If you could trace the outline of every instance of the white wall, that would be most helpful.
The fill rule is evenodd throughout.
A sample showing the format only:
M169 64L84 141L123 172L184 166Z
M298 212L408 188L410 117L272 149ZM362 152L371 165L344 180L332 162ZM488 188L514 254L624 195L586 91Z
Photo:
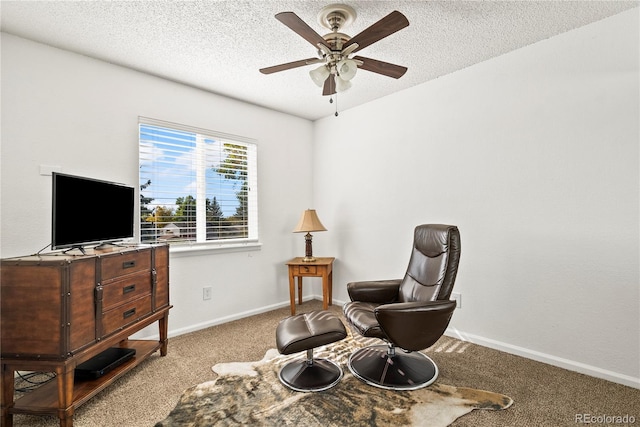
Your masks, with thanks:
M455 291L462 293L463 307L454 313L450 333L481 343L628 384L640 387L639 168L638 8L371 103L316 122L314 148L314 204L329 231L315 239L316 252L338 257L334 277L334 298L348 300L344 284L350 281L402 277L408 262L413 226L422 223L450 223L460 226L463 252Z
M260 213L259 229L262 248L258 251L217 254L206 253L190 257L172 254L170 271L171 301L174 307L170 313L169 333L175 334L254 312L288 304L288 276L284 262L302 251L304 243L291 232L301 211L310 206L312 131L313 124L309 121L240 102L2 33L1 256L8 257L36 253L51 241L51 176L40 176L40 165L60 166L63 172L138 185L138 150L137 121L139 115L256 139L258 144L259 207ZM78 209L85 209L90 220L100 220L100 214L108 214L98 200L78 199ZM213 286L213 300L202 301L203 286Z
M337 257L334 273L334 298L346 301L345 283L352 280L400 277L407 265L413 226L428 222L454 223L461 228L463 254L456 290L463 294L463 306L453 317L452 332L472 340L635 386L640 378L639 251L638 18L636 9L340 114L312 123L25 40L2 33L2 113L0 247L2 257L34 253L50 241L50 177L39 175L39 165L61 166L64 172L137 184L137 117L141 115L249 137L259 140L260 217L261 251L171 257L171 298L170 333L177 334L288 303L287 274L283 262L303 250L302 236L290 232L303 208L316 208L328 232L314 234L314 255ZM214 299L202 302L202 286L214 286ZM311 286L311 293L320 294L318 281Z

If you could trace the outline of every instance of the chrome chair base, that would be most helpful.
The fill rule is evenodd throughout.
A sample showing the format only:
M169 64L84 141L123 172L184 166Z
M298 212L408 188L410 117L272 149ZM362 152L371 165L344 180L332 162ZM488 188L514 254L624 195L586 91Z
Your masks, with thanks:
M425 387L435 382L438 375L438 368L430 358L421 352L414 352L406 353L401 350L396 353L394 348L386 345L377 345L360 349L351 354L348 362L348 366L353 375L368 384L380 388L394 390L413 390Z
M279 373L279 380L286 386L296 391L307 392L317 392L326 390L338 384L344 373L338 364L325 359L312 359L298 360L290 362L281 369Z

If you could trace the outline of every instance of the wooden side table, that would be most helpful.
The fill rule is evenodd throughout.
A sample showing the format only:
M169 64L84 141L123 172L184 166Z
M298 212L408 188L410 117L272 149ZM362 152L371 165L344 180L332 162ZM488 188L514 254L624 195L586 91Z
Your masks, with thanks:
M322 277L323 301L323 309L327 310L329 305L332 305L332 268L335 258L331 257L318 257L314 262L304 262L302 257L298 257L287 262L289 273L289 285L290 295L291 315L295 315L295 279L297 276L298 284L298 303L302 305L302 291L303 277Z

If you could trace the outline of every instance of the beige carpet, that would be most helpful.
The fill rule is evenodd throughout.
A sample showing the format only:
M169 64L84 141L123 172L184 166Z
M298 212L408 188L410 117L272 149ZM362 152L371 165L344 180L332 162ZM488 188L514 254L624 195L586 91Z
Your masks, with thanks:
M634 415L636 419L636 425L640 425L640 390L587 376L443 336L427 353L440 368L438 383L491 391L507 395L516 402L505 411L473 411L451 423L453 427L530 426L576 426L576 414ZM149 427L166 418L186 389L217 378L211 367L219 363L260 360L268 349L275 347L275 328L280 320L289 315L289 307L280 309L170 339L168 356L164 357L155 355L78 409L75 415L75 427ZM56 418L15 415L14 427L52 427L60 425ZM321 309L321 302L311 301L298 308L298 312ZM331 306L330 310L341 315L341 307Z
M236 362L216 364L212 369L219 375L215 380L200 384L185 391L174 410L157 427L200 427L236 425L327 427L362 426L405 426L445 427L458 418L474 410L499 410L508 408L514 402L507 396L486 391L435 383L426 388L402 392L378 389L365 384L350 373L346 365L349 355L354 351L367 345L378 344L380 340L369 340L349 335L346 339L314 349L314 357L329 359L341 365L344 375L340 382L329 390L317 393L304 393L292 391L279 382L278 373L283 366L293 360L306 358L305 352L287 356L281 355L274 349L269 350L262 360L254 362Z

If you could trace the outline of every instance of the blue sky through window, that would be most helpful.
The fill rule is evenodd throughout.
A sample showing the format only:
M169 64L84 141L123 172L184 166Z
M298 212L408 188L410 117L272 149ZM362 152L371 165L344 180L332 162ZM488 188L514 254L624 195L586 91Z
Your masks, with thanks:
M152 183L141 191L141 196L154 199L148 206L150 210L158 206L176 209L176 198L191 196L197 199L198 167L198 140L202 141L204 168L205 198L212 200L215 196L225 216L235 215L239 202L235 193L240 190L240 183L236 180L225 179L213 170L220 165L225 155L223 141L190 132L140 124L140 184L144 185L149 179Z

